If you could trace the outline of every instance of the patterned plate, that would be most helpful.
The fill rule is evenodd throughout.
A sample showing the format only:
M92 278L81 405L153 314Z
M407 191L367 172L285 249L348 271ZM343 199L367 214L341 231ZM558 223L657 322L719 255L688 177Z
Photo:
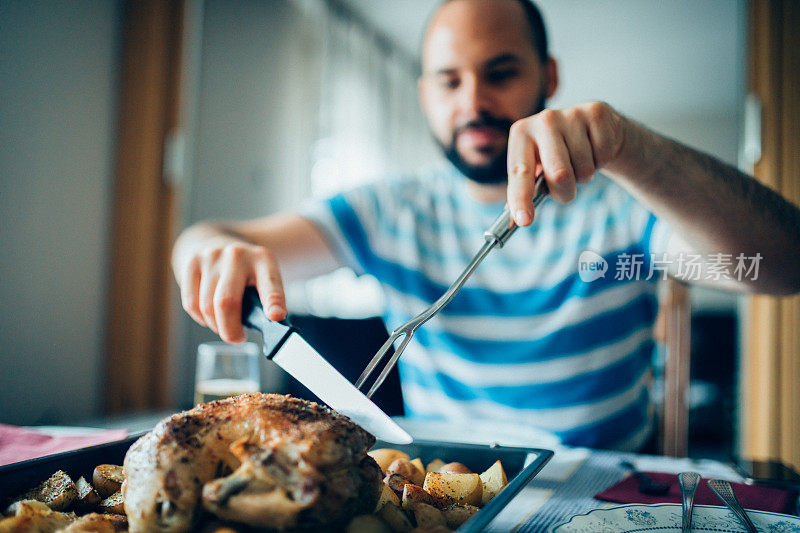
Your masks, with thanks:
M651 505L634 504L593 510L585 514L577 515L565 522L550 528L549 533L627 533L654 532L665 533L680 532L682 510L680 504L659 504ZM740 523L732 512L725 507L695 505L693 511L692 532L746 533L746 529ZM781 514L748 510L747 514L760 533L800 533L800 518Z

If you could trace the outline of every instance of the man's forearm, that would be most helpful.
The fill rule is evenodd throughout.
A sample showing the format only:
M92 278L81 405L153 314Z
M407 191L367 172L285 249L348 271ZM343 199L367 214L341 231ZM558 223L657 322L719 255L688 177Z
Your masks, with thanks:
M697 252L704 254L718 253L753 256L761 253L761 279L751 284L757 290L780 294L800 292L800 210L775 192L721 161L654 133L634 122L626 120L624 141L619 156L606 168L606 172L663 220Z

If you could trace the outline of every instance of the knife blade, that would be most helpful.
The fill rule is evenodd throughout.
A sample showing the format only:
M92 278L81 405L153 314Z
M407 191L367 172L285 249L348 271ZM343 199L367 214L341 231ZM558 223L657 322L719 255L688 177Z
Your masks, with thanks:
M247 287L244 293L242 307L242 323L248 327L262 332L264 354L310 390L331 408L347 417L380 440L397 444L408 444L412 442L412 437L342 375L311 346L306 342L294 327L267 319L257 292L254 287Z

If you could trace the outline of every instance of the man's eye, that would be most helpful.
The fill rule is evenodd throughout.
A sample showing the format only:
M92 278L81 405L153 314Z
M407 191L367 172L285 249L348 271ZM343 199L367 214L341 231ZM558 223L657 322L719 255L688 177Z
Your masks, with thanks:
M459 80L456 78L443 78L439 80L439 85L440 87L448 90L452 90L457 88L459 84Z
M512 79L516 77L518 73L516 69L505 69L501 70L497 70L493 71L487 74L487 81L490 83L497 84L505 82Z

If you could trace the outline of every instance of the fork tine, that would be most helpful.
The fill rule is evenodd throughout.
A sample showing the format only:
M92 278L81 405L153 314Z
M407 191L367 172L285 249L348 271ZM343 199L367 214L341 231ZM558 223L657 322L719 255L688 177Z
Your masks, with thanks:
M375 382L374 382L366 395L370 399L386 378L391 370L395 365L397 361L411 339L413 332L405 335L399 346L382 370Z
M511 223L510 215L507 208L493 223L491 227L484 234L484 244L455 281L450 285L445 293L420 313L394 330L383 346L379 350L362 373L356 383L356 387L360 389L393 344L402 334L406 336L367 393L368 398L372 396L394 366L416 330L442 310L455 296L477 267L494 247L502 247L517 227ZM533 205L537 206L548 196L549 192L541 173L536 179L535 195L533 199Z
M378 364L383 358L390 348L399 337L406 333L398 329L393 332L378 351L362 373L355 384L356 388L360 389Z

